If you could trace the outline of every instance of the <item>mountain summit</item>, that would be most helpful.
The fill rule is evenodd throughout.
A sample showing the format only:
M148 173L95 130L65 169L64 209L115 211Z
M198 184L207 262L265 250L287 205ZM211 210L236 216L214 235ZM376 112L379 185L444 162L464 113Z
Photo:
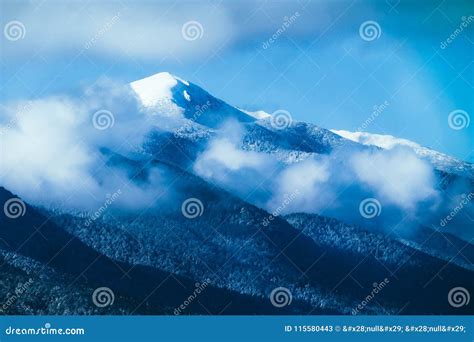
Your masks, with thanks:
M5 139L9 151L22 151L17 146L26 141L60 157L53 159L34 150L28 156L41 164L10 163L19 168L8 173L15 182L0 185L0 201L4 215L0 215L0 279L8 279L0 293L5 298L15 291L15 285L33 279L28 296L18 296L18 303L26 303L26 309L8 306L7 313L75 314L138 313L170 314L195 290L197 283L207 285L198 298L183 313L260 314L347 314L382 281L388 285L363 311L368 314L463 314L472 311L471 307L455 308L445 300L449 289L474 283L472 234L473 205L470 200L474 182L449 165L437 163L441 156L416 144L394 138L328 130L309 123L294 121L288 111L278 110L271 115L262 111L249 112L230 105L192 83L167 73L160 73L131 83L132 96L123 103L118 96L106 95L107 107L113 102L114 113L104 110L95 112L92 123L64 124L57 134L24 139L25 132L10 126L9 134L18 134L19 140ZM109 312L91 304L91 292L104 286L114 292L116 301ZM23 115L20 122L42 133L47 123L63 124L37 115ZM288 289L291 304L284 308L275 306L271 297L275 289ZM17 187L31 177L32 169L42 171L35 177L46 187ZM69 149L69 136L74 147L78 136L91 160ZM51 107L33 103L34 113L51 113ZM136 144L126 144L126 134L141 132ZM95 119L105 112L111 121L105 128ZM72 182L59 176L81 171ZM70 107L51 101L63 114ZM54 151L55 146L66 146L64 150ZM75 112L76 102L72 102L71 114ZM100 104L104 96L96 92ZM137 122L144 126L143 130L137 129Z
M184 80L167 72L162 72L133 82L129 84L137 96L140 102L147 112L154 114L163 115L167 117L186 118L208 127L215 128L221 125L228 119L233 119L243 123L252 122L256 120L253 116L242 111L209 94L209 93L200 87Z

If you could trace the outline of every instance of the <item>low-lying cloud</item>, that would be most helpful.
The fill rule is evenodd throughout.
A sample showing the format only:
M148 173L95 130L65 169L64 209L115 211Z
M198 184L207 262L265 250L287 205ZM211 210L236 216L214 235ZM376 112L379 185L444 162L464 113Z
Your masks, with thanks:
M316 213L330 216L356 223L367 224L367 219L360 215L359 208L360 202L367 198L374 198L381 203L382 213L373 223L388 227L403 219L408 222L416 220L426 221L425 216L433 213L439 205L440 197L437 187L437 179L434 169L428 162L421 159L410 149L401 147L390 150L384 150L377 148L364 148L344 147L327 155L314 155L303 161L287 165L277 161L268 154L241 150L241 140L231 142L223 137L219 137L209 143L208 148L198 158L195 164L195 172L203 177L211 180L259 206L271 212L276 208L297 188L299 194L293 197L291 202L287 204L281 214L299 212ZM247 187L249 183L258 190L251 192Z
M114 201L114 206L130 209L139 209L152 206L163 193L168 203L177 190L169 190L170 178L166 170L150 162L150 157L140 153L142 145L150 130L163 128L163 118L144 113L128 85L119 85L109 82L100 82L79 97L55 97L5 104L1 107L0 184L32 204L60 209L87 210L96 208L111 194L120 190L121 195ZM433 226L455 206L458 196L470 186L464 181L457 181L448 188L440 192L438 174L431 164L420 158L409 148L402 146L386 150L371 146L346 145L326 155L315 154L300 162L289 164L280 161L271 154L248 150L242 143L242 137L246 134L245 127L231 120L220 128L194 162L193 169L196 174L213 183L270 212L277 210L279 215L298 212L315 213L363 225L391 229L403 221L403 228L423 224ZM361 214L359 206L365 199L377 199L382 210L371 220ZM473 210L471 202L454 220L461 220ZM97 113L105 116L104 121L97 119Z
M395 205L405 210L414 210L420 202L436 197L437 193L435 189L435 177L432 166L427 162L421 159L412 151L406 148L401 147L391 150L373 150L356 153L350 158L350 163L353 170L358 181L372 190L376 196L382 199L386 203Z
M164 181L161 172L157 168L148 167L143 171L148 175L146 180L135 178L136 171L126 162L112 164L108 162L112 151L126 157L137 149L152 126L147 116L140 112L139 107L129 87L106 82L87 90L80 99L67 97L53 97L25 102L8 103L1 108L0 132L1 136L0 173L0 184L33 204L80 209L93 207L102 202L107 194L114 193L120 188L124 194L116 203L132 207L147 205L163 188Z

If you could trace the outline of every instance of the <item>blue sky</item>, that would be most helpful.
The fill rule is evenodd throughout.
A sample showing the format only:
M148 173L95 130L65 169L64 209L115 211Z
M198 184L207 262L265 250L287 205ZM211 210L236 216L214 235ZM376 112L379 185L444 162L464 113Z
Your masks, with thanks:
M393 135L409 139L465 160L474 162L474 123L456 131L448 125L448 114L457 109L464 110L470 120L474 112L474 26L472 1L258 1L239 2L225 1L154 2L146 1L103 1L99 2L19 1L6 0L1 2L0 21L4 31L0 41L1 55L0 102L62 94L78 94L80 89L103 77L129 82L162 71L167 71L197 84L231 104L250 110L262 109L270 113L279 109L288 110L294 119L312 122L327 128L357 130L372 113L374 106L389 103L379 116L366 128L368 132ZM364 41L359 29L366 21L375 21L380 28L378 38ZM198 22L200 26L197 40L183 39L183 25L190 21ZM13 21L21 22L21 37L7 36L7 27ZM454 37L450 43L445 40Z

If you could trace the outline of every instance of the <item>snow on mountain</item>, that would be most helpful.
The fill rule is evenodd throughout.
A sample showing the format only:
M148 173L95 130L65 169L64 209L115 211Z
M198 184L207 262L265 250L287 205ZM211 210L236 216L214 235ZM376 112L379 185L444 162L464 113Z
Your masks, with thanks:
M404 146L411 149L418 155L427 160L439 170L467 177L474 177L474 165L422 146L409 140L397 138L389 135L372 134L363 132L351 132L343 130L328 130L309 123L293 121L286 127L274 127L270 114L264 111L249 111L235 107L213 96L199 86L166 72L162 72L129 84L147 113L164 117L168 119L177 119L177 125L168 125L166 130L173 131L175 138L188 139L195 142L198 135L200 143L204 143L218 133L218 129L229 120L238 121L244 128L242 148L248 150L273 154L277 159L287 163L291 163L305 159L315 153L328 153L341 144L355 143L354 145L376 146L385 149L391 149L397 146ZM169 120L164 120L160 125L164 127Z
M241 111L259 120L262 119L270 118L271 116L272 115L262 110L254 111L249 111L239 108Z
M366 145L371 145L380 147L386 149L390 149L396 146L401 145L407 146L412 148L421 147L421 146L409 140L405 139L401 139L390 135L386 135L374 134L363 132L353 132L342 130L336 130L332 129L331 131L346 138L359 143Z
M130 84L132 88L136 93L140 99L143 105L147 107L152 107L159 103L162 99L171 99L173 95L172 88L176 86L179 82L177 78L170 74L166 72L162 72L140 80L133 82Z
M200 124L211 128L215 128L221 125L227 120L231 118L243 123L255 121L254 117L230 105L219 99L214 97L200 87L184 80L167 72L162 72L146 78L130 83L131 88L136 94L140 102L147 112L157 115L191 120Z
M385 135L362 132L352 132L344 130L336 130L332 129L331 131L345 138L367 146L375 146L389 150L398 146L403 146L411 149L419 156L427 160L439 170L464 176L470 177L474 177L474 165L470 163L459 160L450 156L431 149L427 148L409 140L395 137L390 135Z
M188 84L167 72L162 72L140 80L130 83L131 87L136 94L140 102L146 110L155 114L159 113L167 116L178 117L182 117L183 109L181 108L175 103L174 96L172 89L176 87L180 81L184 85Z
M328 130L309 123L292 121L285 127L276 127L270 114L261 111L251 112L234 107L213 96L198 86L167 73L160 73L129 84L145 111L160 124L147 137L141 150L125 156L116 151L102 149L101 153L107 163L105 178L111 178L111 169L126 173L128 185L123 197L93 222L86 224L86 218L73 211L66 213L28 207L25 215L14 221L0 215L0 240L11 246L11 250L50 266L66 277L84 274L94 287L110 283L117 295L117 304L123 306L121 298L128 297L131 303L146 301L150 308L177 307L197 282L210 278L210 284L200 301L215 312L221 312L221 304L226 305L226 313L240 314L273 313L275 309L266 298L276 286L286 287L292 291L293 303L284 310L293 313L347 313L373 289L373 283L390 276L390 286L366 309L366 313L398 312L415 314L460 313L459 309L453 308L445 302L446 289L465 283L472 283L472 268L457 255L460 248L469 257L474 251L470 246L466 249L461 240L446 245L442 234L427 246L424 242L431 232L427 229L408 241L399 241L367 224L367 229L313 214L301 213L280 217L252 204L252 198L240 196L229 184L195 174L191 166L215 137L227 139L233 133L221 128L231 119L238 122L242 131L241 144L236 146L219 145L217 151L227 157L227 169L235 169L235 159L240 158L245 165L255 166L255 154L246 154L242 150L266 153L285 163L294 163L318 154L328 154L339 146L348 146L350 152L366 149L378 150L363 145L373 145L388 149L401 144L450 170L459 161L406 140L374 135ZM196 220L188 219L182 211L182 204L190 198L198 199L203 208ZM251 177L259 181L258 172L235 173L238 187L253 186ZM46 241L37 235L22 249L24 239L38 226L51 238ZM172 283L150 297L153 288L169 277L187 286ZM118 203L142 202L143 198L148 210L134 210L136 203L127 210L122 210ZM338 211L353 210L357 216L359 202L355 196L357 204L351 207L342 202ZM14 195L0 188L0 204L5 202ZM269 194L273 189L264 182L259 182L262 193ZM122 276L122 272L117 267L133 270L131 279ZM152 191L159 191L162 180L166 187L162 198ZM73 241L70 248L61 253L64 241ZM408 289L424 288L422 293L415 296ZM56 301L47 312L57 313ZM309 172L303 172L291 177L306 177ZM390 206L384 203L383 214L389 212ZM190 306L190 313L202 313ZM265 225L267 218L272 217L271 224ZM347 194L345 200L350 201L352 192ZM210 171L218 173L220 169L213 167Z
M249 111L232 106L210 94L199 86L166 72L162 72L129 84L147 113L166 118L155 122L158 128L163 130L147 141L145 151L156 154L160 151L162 159L171 159L176 162L183 150L187 152L184 161L193 160L199 151L214 137L222 133L221 128L231 120L240 124L242 131L242 142L240 147L244 150L260 152L272 154L276 159L285 163L291 163L303 160L316 153L328 153L336 146L348 141L336 134L312 124L294 121L288 124L288 127L274 127L270 114L262 110L254 111ZM163 142L173 141L173 146L164 147ZM164 139L159 135L168 134Z

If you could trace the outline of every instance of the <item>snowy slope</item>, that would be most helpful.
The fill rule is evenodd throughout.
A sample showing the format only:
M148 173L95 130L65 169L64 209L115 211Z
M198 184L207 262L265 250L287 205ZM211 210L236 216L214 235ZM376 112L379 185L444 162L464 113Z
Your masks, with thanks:
M385 149L391 149L398 146L403 146L411 149L419 156L427 160L439 170L471 178L474 178L474 165L470 163L459 160L450 156L431 149L427 148L407 139L403 139L388 135L373 134L364 132L353 132L342 130L333 130L331 131L345 138L367 146L376 146Z
M294 121L284 127L276 127L272 122L272 115L263 111L249 111L235 107L213 96L199 86L166 72L162 72L129 84L146 112L165 118L156 124L166 136L166 141L172 144L169 148L160 149L163 158L178 160L183 149L188 152L184 158L192 160L212 138L220 134L222 126L230 120L240 123L243 128L241 149L268 153L284 163L294 163L305 159L314 154L326 154L341 145L363 148L367 146L375 146L385 149L391 149L398 145L412 149L418 155L427 160L438 170L465 177L474 178L474 165L420 145L412 141L398 138L392 136L340 130L328 130L309 123ZM156 153L155 145L157 141L162 142L163 136L152 134L153 138L145 143L147 152ZM175 146L184 145L176 150Z
M198 86L166 72L162 72L140 80L131 83L130 85L140 102L147 112L157 115L161 115L167 117L184 118L195 122L210 128L215 128L219 126L228 119L234 119L244 123L255 121L255 118L247 114L217 98L214 97Z
M195 282L210 279L209 287L199 301L213 312L240 314L307 313L349 313L373 288L373 283L390 277L390 285L364 313L449 314L468 312L469 308L456 309L448 305L445 298L450 287L473 283L474 275L471 265L456 254L462 240L446 246L442 235L422 245L426 236L434 235L428 229L407 241L400 241L375 230L363 230L333 218L299 213L282 217L252 205L249 197L238 196L224 183L217 183L194 174L192 164L213 138L231 135L220 127L230 120L238 122L242 130L240 149L266 153L285 163L294 163L316 154L327 154L340 146L378 150L351 136L345 137L312 124L293 121L285 127L276 127L270 115L262 111L250 112L236 108L213 96L198 86L167 73L160 73L129 84L140 104L156 126L142 146L143 151L124 156L117 151L102 148L101 156L106 163L105 173L115 169L130 175L129 184L148 192L156 176L166 184L166 190L147 205L146 210L126 210L112 205L102 216L86 224L86 217L73 211L65 213L27 205L26 215L14 220L0 215L0 241L9 245L7 252L51 266L59 276L50 280L61 284L66 277L84 275L81 285L87 290L105 285L113 287L119 307L127 312L123 297L131 304L147 302L145 313L161 313L180 304L193 289ZM283 311L270 305L269 293L280 285L292 291L293 303ZM202 207L200 215L191 219L184 215L182 204L189 199L199 199ZM446 170L453 166L451 158L427 149L426 154L436 162L446 161ZM14 195L0 187L0 205L4 203ZM410 142L405 145L423 154L423 147ZM172 279L170 283L149 295L164 279ZM197 301L188 313L203 313ZM250 184L249 177L240 177L238 187ZM82 289L73 289L82 300L87 299ZM393 148L396 144L378 142L378 147ZM17 276L18 271L7 268L3 273ZM131 278L123 277L121 269L130 270ZM463 253L469 258L474 252L471 246ZM48 240L33 232L39 227ZM48 313L61 313L52 307ZM263 224L272 217L271 224ZM63 250L66 241L69 247Z
M239 122L242 128L242 149L272 154L277 159L285 163L290 163L303 160L316 153L329 153L334 147L351 142L328 130L309 123L293 121L286 127L276 127L272 124L271 115L263 111L248 111L234 107L211 95L199 86L168 73L164 72L133 82L130 85L146 112L166 118L157 124L164 132L152 134L152 138L145 143L146 151L154 154L158 152L154 147L159 143L163 147L163 136L167 136L164 141L173 143L160 149L163 158L177 159L182 150L189 152L184 158L191 159L214 137L220 133L220 128L229 121ZM174 125L168 125L172 120Z

